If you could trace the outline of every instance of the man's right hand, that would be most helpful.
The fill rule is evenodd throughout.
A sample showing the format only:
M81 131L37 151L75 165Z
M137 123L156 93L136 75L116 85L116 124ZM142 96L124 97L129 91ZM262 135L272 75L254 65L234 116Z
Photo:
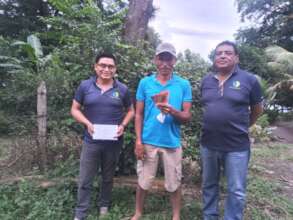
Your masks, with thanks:
M93 136L94 131L94 127L92 123L88 123L87 126L87 130L90 135Z
M135 154L138 160L143 160L144 158L144 145L140 142L136 141L135 150Z

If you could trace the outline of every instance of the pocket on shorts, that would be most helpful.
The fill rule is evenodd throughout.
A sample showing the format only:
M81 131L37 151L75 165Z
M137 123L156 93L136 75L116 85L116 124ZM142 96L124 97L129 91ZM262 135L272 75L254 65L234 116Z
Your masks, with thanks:
M181 182L182 178L182 164L181 163L175 167L176 176L178 181Z
M138 160L137 163L137 170L136 170L137 172L137 176L140 176L142 174L143 168L143 161L142 160Z

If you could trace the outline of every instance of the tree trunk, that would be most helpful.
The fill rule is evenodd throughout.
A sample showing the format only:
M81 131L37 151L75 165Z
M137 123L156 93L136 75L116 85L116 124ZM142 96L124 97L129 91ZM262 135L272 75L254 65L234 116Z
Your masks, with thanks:
M138 45L140 41L142 41L144 38L147 30L147 26L149 21L152 16L154 11L153 5L153 0L130 0L129 9L126 19L124 29L124 40L128 43L132 44L133 45Z
M37 113L38 133L38 144L40 156L40 160L39 164L41 172L42 171L46 171L47 165L47 94L46 85L44 81L42 81L39 86L37 90L37 95L38 93L37 100Z

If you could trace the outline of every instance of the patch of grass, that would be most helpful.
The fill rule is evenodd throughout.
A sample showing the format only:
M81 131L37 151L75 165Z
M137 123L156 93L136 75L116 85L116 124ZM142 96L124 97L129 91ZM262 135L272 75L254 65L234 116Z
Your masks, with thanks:
M56 161L56 162L53 169L49 170L50 171L46 174L49 179L52 178L56 178L61 177L63 178L70 177L74 178L78 176L79 172L79 160L75 158L73 154L71 154L67 159L63 161L63 160Z
M272 181L270 182L258 176L250 176L248 183L248 187L247 189L248 193L247 204L247 209L246 211L247 219L264 219L268 220L281 219L293 219L293 201L286 198L280 193L281 191L280 185Z
M279 167L283 164L289 165L293 160L293 145L291 144L275 143L271 144L266 144L260 145L260 144L254 147L252 147L252 152L250 166L250 171L251 171L258 174L259 175L273 175L276 171L277 167Z
M266 219L270 220L281 219L293 219L293 201L291 200L282 193L282 187L278 179L263 177L262 174L274 175L275 171L269 167L274 167L274 164L284 163L293 161L293 155L288 152L292 152L293 146L292 144L274 143L269 145L260 145L252 148L252 152L251 169L248 186L248 197L246 213L248 217L246 219Z
M41 188L37 186L32 182L28 181L21 182L23 183L12 185L0 185L0 219L7 220L17 220L24 219L28 220L45 219L70 219L73 217L68 213L72 213L72 209L74 198L73 198L75 187L71 185L65 183L57 186L53 188L45 189Z
M11 138L8 138L0 137L0 159L2 159L6 156L8 147L11 143L11 141L12 143Z
M20 183L12 185L0 185L0 220L20 220L24 219L29 220L34 220L38 219L47 220L57 219L68 220L73 218L74 207L76 202L77 187L75 183L69 182L61 182L56 186L45 189L40 187L35 183L31 181L24 181ZM135 196L135 190L127 188L115 188L113 191L113 203L109 214L102 220L112 220L129 219L134 212ZM172 211L169 202L169 195L165 195L150 193L146 199L145 208L145 213L142 220L170 220ZM193 201L195 202L183 203L182 212L182 219L190 220L191 219L201 219L201 210L199 201ZM97 202L98 188L94 187L90 209L88 212L88 220L96 220L98 215L96 206Z
M269 158L281 160L292 160L293 158L293 157L291 154L287 154L286 152L291 149L293 149L293 145L291 144L275 143L271 143L273 144L259 144L255 147L252 147L252 159L255 160L264 158L265 159L269 159Z
M61 182L57 185L46 189L38 187L34 182L28 181L24 181L20 183L12 185L0 185L0 220L20 220L24 219L29 220L33 220L40 219L45 220L58 219L67 220L72 219L76 198L77 187L75 183L70 182ZM269 182L256 176L249 177L247 207L245 217L246 220L255 219L264 219L268 220L281 219L293 219L293 206L292 201L286 200L280 193L280 187L274 183ZM113 193L113 201L112 208L108 216L102 219L107 220L129 219L134 212L135 194L135 190L127 188L114 188ZM172 212L169 201L169 195L165 195L150 193L146 199L145 208L145 213L142 220L170 220ZM197 200L193 200L192 202L182 201L182 220L202 219L201 201ZM96 183L92 196L92 200L90 209L88 213L88 220L96 220L97 216L97 209L96 209L98 189Z
M36 220L40 219L45 220L59 219L66 220L72 220L74 209L76 203L77 187L75 182L64 180L67 178L76 177L78 172L78 160L69 157L68 160L58 163L53 170L51 170L47 176L48 180L62 177L56 186L45 188L39 187L37 181L29 180L11 185L0 185L0 220ZM253 169L249 172L247 206L245 212L245 220L260 220L293 219L293 202L281 194L282 186L274 179L268 179L262 176L262 169L265 169L265 165L258 162L266 159L285 160L293 157L287 153L293 145L275 144L271 146L260 146L252 149L252 166L256 165L258 169L256 173ZM114 188L113 193L113 203L109 214L102 220L128 220L134 212L135 202L135 190L131 188ZM145 203L145 212L141 220L171 220L172 211L169 200L169 194L148 193ZM201 201L198 199L183 198L181 211L182 215L182 220L196 220L202 219ZM95 181L92 196L91 206L88 212L88 216L87 220L96 220L98 215L97 209L98 181ZM225 181L221 180L221 191L226 191ZM223 213L223 198L225 198L222 193L221 198L221 217Z
M291 162L293 162L293 155L288 155L288 156L287 160Z

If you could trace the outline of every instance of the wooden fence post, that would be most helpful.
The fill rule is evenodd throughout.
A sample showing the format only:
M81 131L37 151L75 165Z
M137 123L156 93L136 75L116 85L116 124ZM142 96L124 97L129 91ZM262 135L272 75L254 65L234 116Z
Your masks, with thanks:
M41 81L41 82L38 87L37 92L37 113L38 133L38 145L40 156L39 166L41 171L46 171L47 169L47 118L47 94L46 85L44 81Z

